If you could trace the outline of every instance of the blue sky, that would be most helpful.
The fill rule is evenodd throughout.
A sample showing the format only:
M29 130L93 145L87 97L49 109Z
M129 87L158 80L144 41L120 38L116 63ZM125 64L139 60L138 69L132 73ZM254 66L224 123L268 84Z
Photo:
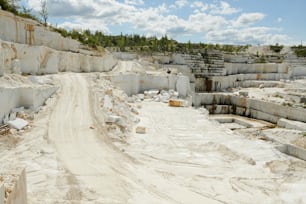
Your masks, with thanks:
M302 42L306 45L306 27L304 22L306 19L306 0L300 0L190 0L170 0L166 1L156 0L89 0L85 1L77 0L47 0L49 15L49 23L60 27L80 29L100 30L108 34L139 34L147 36L161 36L166 35L179 41L184 42L190 41L195 42L229 44L273 44L277 43L284 44L299 44ZM33 8L34 12L40 10L40 0L22 0L28 8Z

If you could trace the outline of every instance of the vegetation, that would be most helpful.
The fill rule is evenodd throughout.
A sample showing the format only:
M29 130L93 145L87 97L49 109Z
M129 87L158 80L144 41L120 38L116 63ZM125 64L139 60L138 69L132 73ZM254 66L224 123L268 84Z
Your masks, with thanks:
M298 45L300 46L294 46L290 48L295 52L295 54L299 57L306 57L306 46Z
M2 9L10 12L18 16L25 18L33 19L34 20L39 21L39 20L35 15L31 14L32 10L24 7L20 8L17 4L17 0L0 0L0 5Z
M41 0L41 11L40 9L39 13L42 19L45 26L47 26L48 13L47 6L47 1L45 0Z
M279 45L277 44L275 45L270 45L270 50L274 51L276 53L280 53L284 46L283 45Z
M283 96L282 96L277 93L274 97L279 98L283 98Z
M9 11L15 14L19 13L18 12L18 6L16 5L16 1L8 0L0 0L0 5L3 10Z
M147 37L136 34L130 35L106 35L100 31L91 32L90 30L74 30L68 31L62 28L53 28L53 30L59 33L64 37L71 37L72 39L79 40L82 44L87 45L92 48L103 47L111 47L116 48L120 51L151 52L176 52L191 53L206 49L214 49L227 52L231 52L236 53L244 51L249 47L247 46L225 45L221 46L217 44L191 43L190 41L186 43L181 43L176 41L172 39L169 39L167 35L161 37L160 39L155 36L153 37Z
M266 59L263 53L259 58L258 61L258 63L266 63Z

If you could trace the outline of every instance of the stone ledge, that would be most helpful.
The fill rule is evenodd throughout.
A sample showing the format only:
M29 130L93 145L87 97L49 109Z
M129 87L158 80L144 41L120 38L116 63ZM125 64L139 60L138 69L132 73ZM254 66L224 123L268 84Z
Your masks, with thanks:
M2 199L4 202L2 203L9 204L26 204L27 202L27 195L26 178L26 174L25 169L20 169L22 170L16 170L11 172L1 173L0 174L0 175L4 180L2 188L0 185L0 204L1 204ZM1 194L3 190L4 189L5 190L4 194Z

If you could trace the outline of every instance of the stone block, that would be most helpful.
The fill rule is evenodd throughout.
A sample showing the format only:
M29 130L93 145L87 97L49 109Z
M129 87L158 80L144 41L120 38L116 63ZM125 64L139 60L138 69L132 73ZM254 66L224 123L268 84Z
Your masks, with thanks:
M306 131L306 123L301 122L297 121L289 120L282 118L278 121L277 125L280 127L283 127L284 128L298 130L302 131Z
M116 123L122 118L120 116L110 115L106 117L105 120L106 123Z
M105 95L104 99L104 103L103 107L108 110L112 110L113 106L111 97L109 95Z
M174 107L184 107L184 103L185 104L183 100L175 99L170 99L169 102L169 106Z
M159 94L159 90L148 90L150 91L145 91L145 95L150 96L148 97L153 97Z
M16 118L15 120L9 121L8 120L8 125L12 128L14 128L18 130L20 130L27 126L28 124L28 122L27 121L20 118Z
M146 127L141 126L137 126L139 127L136 127L136 133L139 134L146 134Z
M181 75L179 75L177 79L176 90L178 91L179 95L179 97L186 98L186 96L187 96L190 89L190 84L189 77Z

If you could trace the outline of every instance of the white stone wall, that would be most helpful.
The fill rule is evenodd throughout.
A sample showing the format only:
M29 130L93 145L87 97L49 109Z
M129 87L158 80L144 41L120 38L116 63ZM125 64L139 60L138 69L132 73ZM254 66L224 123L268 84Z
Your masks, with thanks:
M295 108L281 105L269 102L259 100L255 99L243 98L229 94L218 93L214 94L206 93L196 93L194 97L193 105L197 107L209 105L226 105L235 106L235 109L240 108L244 108L245 111L238 113L239 112L233 113L255 118L258 119L265 120L270 122L277 123L280 118L286 118L292 120L300 121L302 122L306 122L306 110L302 108Z
M173 64L184 65L188 64L187 63L182 55L183 54L179 54L175 53L172 55Z
M292 74L293 77L296 78L302 78L306 77L306 66L296 66L298 67L293 67L291 68Z
M280 64L266 63L248 64L238 63L225 63L226 73L228 75L242 74L255 73L288 73L289 68L288 64L284 63Z
M10 88L6 88L0 87L0 124L2 123L4 118L9 116L10 113L12 109L20 107L30 108L34 111L38 111L37 110L58 88L57 87L49 86L43 86L41 87L26 87Z
M118 59L123 60L134 60L138 58L137 54L136 53L122 52L113 52L114 56L116 56Z
M21 73L30 74L52 74L65 71L78 72L103 72L112 70L117 63L117 59L111 54L107 53L100 57L87 55L78 53L59 51L47 47L41 46L29 46L29 45L13 43L0 40L0 74L7 73L12 73L13 71L14 60L18 59L20 67Z
M123 90L124 90L126 94L130 96L135 94L142 93L147 90L153 89L162 90L168 90L172 89L178 91L182 98L186 97L190 90L189 78L185 76L170 75L166 75L134 74L121 74L119 75L115 75L111 77L111 81L117 86Z
M68 51L79 51L80 44L78 41L63 37L58 33L50 31L45 27L37 22L32 20L23 18L16 16L11 13L1 10L0 11L0 39L7 41L12 42L23 44L27 44L39 46L46 46L57 50ZM33 29L33 31L29 30Z

